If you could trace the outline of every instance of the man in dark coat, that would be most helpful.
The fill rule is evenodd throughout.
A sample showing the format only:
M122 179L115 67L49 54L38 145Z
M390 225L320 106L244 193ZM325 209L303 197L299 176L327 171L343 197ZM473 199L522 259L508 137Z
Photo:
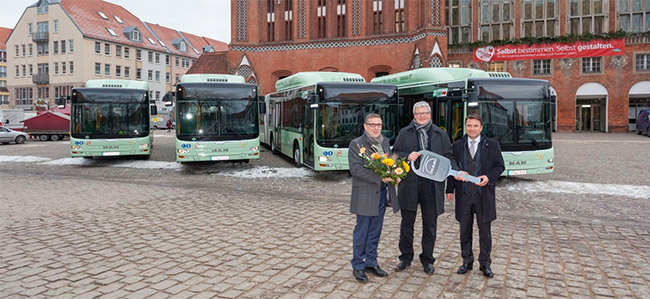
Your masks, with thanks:
M448 200L453 200L453 193L455 193L456 203L455 207L456 217L460 224L460 242L463 261L463 265L458 269L457 274L464 274L471 270L474 259L472 248L473 217L475 213L479 232L480 253L478 260L480 264L480 269L486 277L493 277L493 273L490 267L491 261L490 257L492 241L491 236L491 222L496 219L495 189L497 180L505 168L501 150L499 142L481 135L483 127L480 116L471 114L465 119L466 135L453 144L453 151L462 172L481 178L481 183L474 184L461 180L448 179L446 194Z
M369 153L390 154L389 140L381 135L382 127L382 120L380 115L372 113L365 116L364 129L364 135L352 140L349 146L348 156L350 171L352 178L352 188L350 208L350 212L357 215L356 223L353 234L353 256L351 263L353 270L353 275L359 282L366 282L368 279L366 271L383 278L389 274L380 268L377 261L377 250L383 224L384 215L388 200L392 200L394 213L399 210L399 204L396 199L395 187L390 183L394 180L390 178L381 179L373 170L364 167L367 163L359 156L360 150ZM387 200L387 192L389 197Z
M444 194L445 182L436 182L419 176L411 172L399 186L398 196L401 212L401 218L399 248L401 252L400 262L395 270L401 271L407 268L411 263L414 257L413 241L414 237L414 227L418 203L421 209L423 225L421 262L425 273L433 275L434 269L433 264L435 260L433 254L436 237L437 223L437 217L444 212ZM408 159L413 167L417 166L419 162L419 150L428 150L444 156L451 160L453 170L458 168L453 158L451 143L447 134L440 128L431 122L431 109L428 103L421 101L413 105L414 122L401 130L394 144L393 152Z

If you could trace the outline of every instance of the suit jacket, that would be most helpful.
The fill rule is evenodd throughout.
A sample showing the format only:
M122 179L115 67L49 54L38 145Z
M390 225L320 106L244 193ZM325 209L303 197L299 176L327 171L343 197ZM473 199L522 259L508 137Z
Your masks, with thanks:
M417 192L419 180L426 180L429 184L432 190L435 188L435 196L430 200L435 200L437 213L439 215L444 213L444 200L445 182L436 182L425 178L421 178L411 171L399 185L398 196L400 204L400 208L411 211L417 211ZM428 132L429 136L429 146L431 151L444 156L450 159L454 170L458 168L452 152L451 142L446 132L433 123ZM393 147L393 152L398 154L402 158L406 159L411 152L417 151L417 133L414 125L412 123L400 131Z
M350 213L365 216L377 216L379 213L379 204L382 179L372 170L364 167L366 163L359 155L360 148L364 147L371 152L372 147L370 142L365 134L351 141L348 150L348 157L350 172L352 176L352 189L350 207ZM393 209L395 213L399 210L399 206L395 189L392 184L388 184L388 199L392 201ZM384 138L382 146L384 153L391 154L388 138Z
M479 161L477 172L471 175L477 176L486 175L490 181L486 186L478 187L479 192L483 223L490 222L496 219L496 207L495 192L497 180L505 169L504 162L499 142L481 135L481 139L476 150L475 156ZM447 193L455 193L456 203L455 207L456 215L456 219L460 222L460 215L463 215L463 209L471 206L465 203L467 194L467 192L473 192L474 183L457 181L453 177L448 177ZM453 144L453 153L457 160L461 170L467 171L467 162L465 158L468 150L468 136L466 135Z

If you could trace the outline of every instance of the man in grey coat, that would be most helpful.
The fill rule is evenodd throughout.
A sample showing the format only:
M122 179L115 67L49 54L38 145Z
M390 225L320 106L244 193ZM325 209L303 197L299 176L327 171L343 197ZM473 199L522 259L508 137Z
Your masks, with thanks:
M366 271L383 278L389 274L380 268L377 261L377 249L382 229L385 210L388 201L387 192L392 203L394 212L399 211L399 204L396 199L395 188L390 184L393 180L389 178L382 179L372 170L364 167L366 163L359 154L362 148L371 153L390 154L389 140L381 135L382 127L382 120L379 114L373 113L366 115L364 123L364 135L352 140L349 146L348 156L350 171L352 178L352 190L350 208L350 212L357 215L356 223L353 234L353 256L351 263L353 270L353 275L359 282L367 282Z
M399 249L401 253L396 271L401 271L409 267L414 257L413 241L414 237L414 227L418 205L420 205L423 223L422 242L422 252L419 257L425 273L430 275L434 273L433 264L435 260L433 254L436 237L437 223L437 217L444 212L445 182L437 182L421 177L414 173L407 176L400 185L398 195L402 218L400 229ZM458 167L453 155L451 143L447 133L431 122L431 108L428 103L421 101L414 104L413 109L414 118L413 122L401 130L394 144L393 151L401 157L408 159L414 168L419 165L420 150L427 150L445 156L451 160L452 168L457 171Z

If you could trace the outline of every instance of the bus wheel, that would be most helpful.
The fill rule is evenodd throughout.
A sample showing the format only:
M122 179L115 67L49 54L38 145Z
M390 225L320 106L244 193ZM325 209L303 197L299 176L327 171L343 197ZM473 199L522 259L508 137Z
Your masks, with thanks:
M298 144L296 144L298 143L294 144L294 151L293 149L294 154L293 155L295 166L299 168L303 166L302 165L300 161L300 150Z
M276 153L277 155L277 150L275 146L273 135L271 135L270 140L271 149L271 153L275 155Z
M51 134L51 139L52 141L56 141L60 140L60 136L56 134L52 135Z
M38 137L40 141L47 141L49 138L49 136L45 134L40 134L42 135L38 135L40 136Z

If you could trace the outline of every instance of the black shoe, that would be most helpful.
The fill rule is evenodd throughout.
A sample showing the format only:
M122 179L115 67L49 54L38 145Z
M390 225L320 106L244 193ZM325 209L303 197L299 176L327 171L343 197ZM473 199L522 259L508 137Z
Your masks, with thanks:
M483 275L487 277L492 278L494 275L489 265L481 265L479 268L479 270L483 272Z
M409 267L411 264L412 263L401 260L399 264L397 265L396 270L397 271L402 271Z
M465 263L457 270L457 274L466 274L470 269L471 271L473 267L472 263L465 264Z
M434 269L433 264L429 263L430 264L423 264L423 269L426 274L430 275L434 273Z
M374 266L376 267L366 267L365 270L379 277L384 277L388 276L388 273L380 268L379 266Z
M368 280L368 278L364 270L353 270L353 275L356 280L360 282L367 282Z

